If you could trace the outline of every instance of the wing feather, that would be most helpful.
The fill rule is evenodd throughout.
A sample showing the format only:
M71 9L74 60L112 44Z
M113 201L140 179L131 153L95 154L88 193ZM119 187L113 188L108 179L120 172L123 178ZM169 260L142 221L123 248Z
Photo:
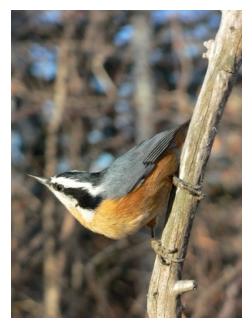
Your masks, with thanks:
M145 141L134 147L113 162L104 175L103 184L105 188L105 196L112 198L122 197L128 193L138 185L143 182L146 177L152 172L159 159L166 150L174 148L176 145L174 140L177 132L180 128L182 128L189 124L188 122L183 125L171 130L162 132Z

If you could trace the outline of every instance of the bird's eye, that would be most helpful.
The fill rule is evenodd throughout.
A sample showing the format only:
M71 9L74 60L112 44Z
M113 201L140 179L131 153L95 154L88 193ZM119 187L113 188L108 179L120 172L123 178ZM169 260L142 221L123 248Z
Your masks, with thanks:
M64 187L61 185L60 184L56 184L55 187L56 190L59 191L63 191Z

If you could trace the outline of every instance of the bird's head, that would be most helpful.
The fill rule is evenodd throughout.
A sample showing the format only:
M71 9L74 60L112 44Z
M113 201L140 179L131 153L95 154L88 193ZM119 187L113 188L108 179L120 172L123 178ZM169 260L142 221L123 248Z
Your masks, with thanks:
M99 205L102 200L103 188L101 184L101 179L102 173L92 173L81 171L68 171L52 177L45 178L29 175L48 188L60 201L70 212L77 210L81 211L85 210L85 216L91 218L92 218L95 210Z

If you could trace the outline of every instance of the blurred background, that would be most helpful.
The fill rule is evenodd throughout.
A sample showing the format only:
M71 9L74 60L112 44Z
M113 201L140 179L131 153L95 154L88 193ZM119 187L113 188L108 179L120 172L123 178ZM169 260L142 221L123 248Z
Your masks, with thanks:
M118 156L143 139L172 126L182 123L191 116L207 67L207 60L202 58L204 41L215 37L222 13L215 11L12 11L12 317L146 317L146 297L154 260L154 254L151 248L149 231L144 229L127 239L113 241L84 229L47 190L26 175L50 176L70 169L97 171L106 168ZM241 317L241 73L227 103L207 168L204 189L206 197L201 203L196 215L184 269L184 278L197 280L199 286L197 291L184 295L182 299L186 315L193 317Z

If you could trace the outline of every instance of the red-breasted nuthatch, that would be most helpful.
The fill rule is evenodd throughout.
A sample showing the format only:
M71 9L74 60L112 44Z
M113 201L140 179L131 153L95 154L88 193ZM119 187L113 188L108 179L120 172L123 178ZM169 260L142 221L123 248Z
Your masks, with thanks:
M49 178L43 178L30 175L46 186L63 204L70 212L84 227L113 239L119 239L135 232L145 225L152 226L156 219L163 214L165 208L173 185L173 177L178 170L179 165L180 151L185 139L189 123L189 121L177 128L159 133L147 140L134 147L114 161L110 167L100 172L92 173L81 171L72 170Z

